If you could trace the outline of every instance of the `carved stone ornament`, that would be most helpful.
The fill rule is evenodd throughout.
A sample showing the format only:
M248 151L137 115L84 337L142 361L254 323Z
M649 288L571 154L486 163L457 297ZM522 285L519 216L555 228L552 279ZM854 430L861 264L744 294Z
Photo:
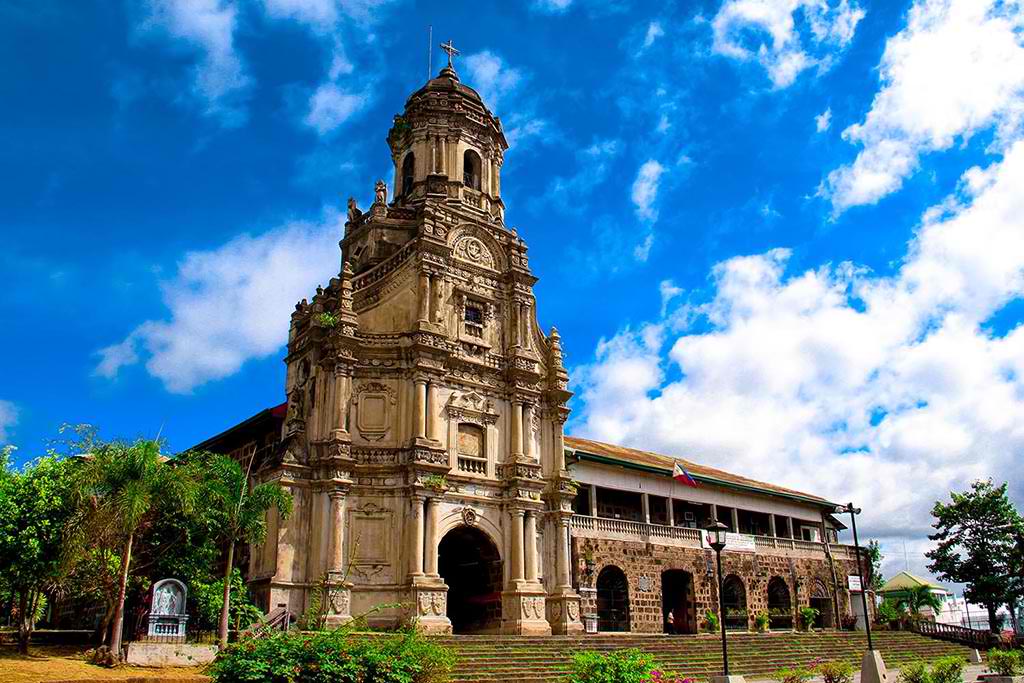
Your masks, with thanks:
M468 507L464 507L462 511L462 518L464 523L468 526L475 526L477 519L477 512L472 508Z
M446 611L446 594L443 592L420 592L418 598L419 616L443 616Z
M464 233L455 238L452 248L453 255L456 259L490 270L500 270L500 262L491 249L483 240L472 234Z
M483 426L495 423L499 417L492 400L474 391L462 393L453 394L447 403L446 410L449 417L458 422L468 422Z
M579 620L579 603L575 600L568 600L566 605L567 613L570 621L575 622Z
M387 434L391 426L391 418L392 408L396 403L396 395L392 388L380 382L367 382L357 387L357 427L361 436L372 441L382 440Z

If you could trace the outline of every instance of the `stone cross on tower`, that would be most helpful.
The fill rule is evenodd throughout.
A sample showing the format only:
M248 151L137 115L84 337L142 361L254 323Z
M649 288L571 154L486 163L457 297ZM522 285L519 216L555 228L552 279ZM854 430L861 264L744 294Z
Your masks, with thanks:
M453 57L459 55L460 51L453 46L451 39L446 43L440 44L441 49L448 54L448 68L453 69Z

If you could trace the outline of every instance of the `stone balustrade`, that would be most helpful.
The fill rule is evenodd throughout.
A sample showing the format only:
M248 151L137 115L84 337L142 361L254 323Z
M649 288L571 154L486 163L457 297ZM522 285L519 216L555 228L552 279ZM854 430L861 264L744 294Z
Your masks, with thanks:
M635 521L578 515L572 515L571 526L573 535L582 538L594 538L641 542L697 549L701 548L701 529L651 524ZM825 558L826 548L824 543L769 536L753 536L755 552L762 554L784 555ZM842 560L855 560L855 547L840 544L828 544L834 558Z

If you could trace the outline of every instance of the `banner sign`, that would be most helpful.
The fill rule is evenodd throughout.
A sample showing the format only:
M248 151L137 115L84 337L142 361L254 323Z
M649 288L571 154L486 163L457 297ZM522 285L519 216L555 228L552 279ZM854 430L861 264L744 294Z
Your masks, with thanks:
M862 590L860 576L852 575L848 577L848 587L850 591L859 592Z
M755 537L751 535L728 532L726 535L726 545L722 552L745 552L752 553L756 552ZM701 534L702 549L711 549L707 532Z

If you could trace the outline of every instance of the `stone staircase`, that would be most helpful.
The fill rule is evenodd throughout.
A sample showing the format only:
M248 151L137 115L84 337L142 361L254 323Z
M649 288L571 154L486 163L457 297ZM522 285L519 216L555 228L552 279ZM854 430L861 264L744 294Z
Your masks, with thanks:
M636 648L652 654L660 667L703 681L721 670L721 640L714 636L683 636L616 634L602 634L583 637L533 637L459 636L439 637L434 640L454 649L460 656L452 681L464 683L504 682L527 683L554 682L562 680L569 669L572 653L585 650L605 651L629 648ZM731 673L764 677L781 668L807 664L816 658L847 660L858 666L866 646L863 632L827 632L807 633L786 632L763 634L736 633L728 636ZM950 654L968 655L971 651L962 645L930 639L912 632L880 632L873 634L876 649L880 650L888 668L893 669L915 659L932 659Z

